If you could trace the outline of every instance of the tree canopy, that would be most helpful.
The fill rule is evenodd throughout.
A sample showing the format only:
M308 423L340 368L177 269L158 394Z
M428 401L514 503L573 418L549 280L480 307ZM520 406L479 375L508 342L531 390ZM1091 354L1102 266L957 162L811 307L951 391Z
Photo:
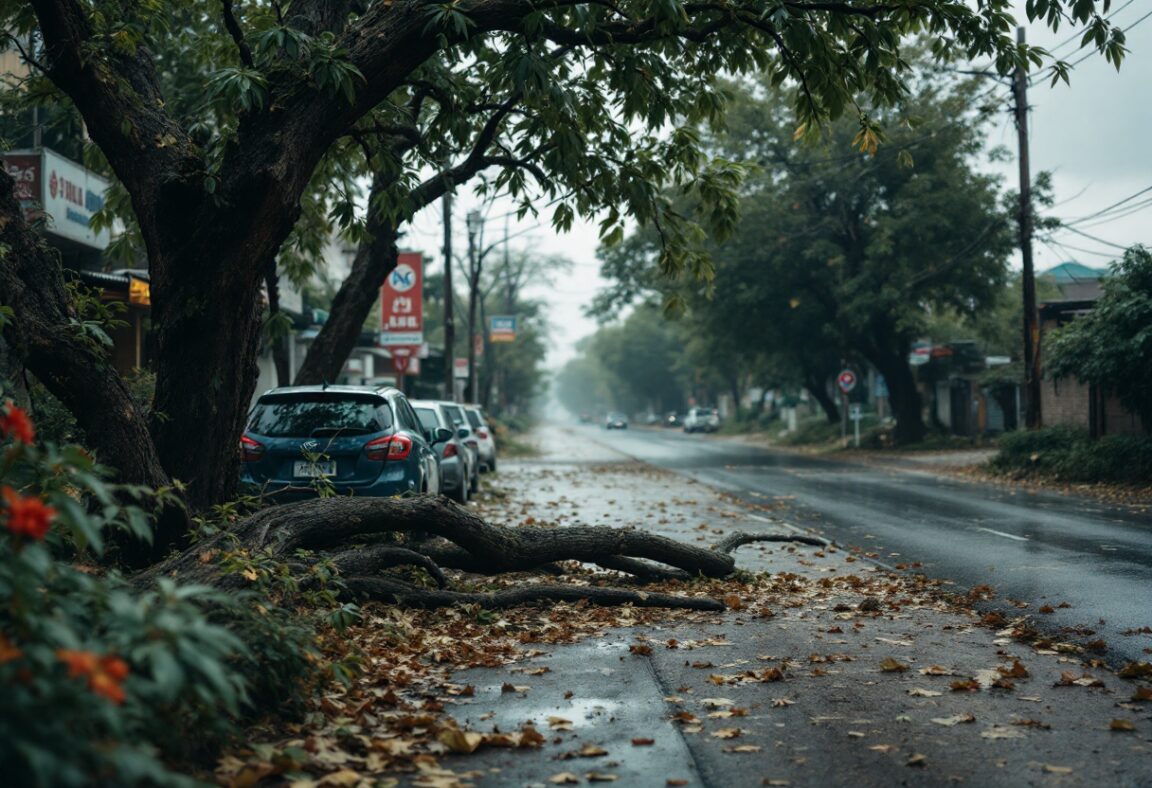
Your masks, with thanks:
M1088 313L1072 321L1049 336L1046 343L1045 372L1056 378L1072 376L1086 383L1094 384L1116 394L1124 406L1139 416L1145 430L1152 430L1152 256L1146 248L1138 246L1130 249L1111 268L1112 276L1102 280L1103 293Z

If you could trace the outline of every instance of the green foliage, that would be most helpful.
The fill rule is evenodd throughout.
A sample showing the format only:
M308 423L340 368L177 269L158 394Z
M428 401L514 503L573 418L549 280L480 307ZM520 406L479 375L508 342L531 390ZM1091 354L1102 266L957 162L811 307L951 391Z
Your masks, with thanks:
M173 764L203 757L236 732L245 715L287 708L300 694L320 657L310 620L274 601L289 599L260 587L257 592L226 592L159 579L153 588L137 588L116 573L93 564L116 534L150 535L152 510L179 505L170 490L154 491L107 482L107 472L78 447L35 442L27 416L9 403L0 415L0 491L4 500L0 513L0 757L6 779L17 785L50 786L197 784L173 770ZM331 580L330 571L316 570L321 581ZM333 604L345 618L356 613Z
M1071 427L1062 426L1030 431L1020 430L1003 434L999 441L999 452L989 463L990 469L1019 477L1038 476L1069 482L1109 482L1145 484L1152 480L1152 437L1117 435L1092 440L1086 432Z
M1145 430L1152 430L1152 256L1147 249L1137 246L1127 251L1122 260L1112 265L1112 276L1103 280L1103 293L1088 314L1077 318L1048 337L1044 346L1046 371L1055 378L1074 377L1083 382L1097 385L1116 394L1125 407L1139 415Z

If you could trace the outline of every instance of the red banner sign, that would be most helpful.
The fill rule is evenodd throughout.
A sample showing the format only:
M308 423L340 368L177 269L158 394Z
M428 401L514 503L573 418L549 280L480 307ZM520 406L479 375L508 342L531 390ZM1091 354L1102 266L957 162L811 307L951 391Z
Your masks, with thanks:
M397 266L388 276L381 290L381 344L386 347L401 345L419 345L423 343L423 306L422 293L423 285L422 254L418 252L404 252L399 254Z

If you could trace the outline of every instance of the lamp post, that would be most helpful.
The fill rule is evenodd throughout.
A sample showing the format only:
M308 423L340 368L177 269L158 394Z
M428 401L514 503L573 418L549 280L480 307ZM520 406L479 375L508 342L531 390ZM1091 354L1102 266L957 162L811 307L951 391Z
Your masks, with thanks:
M469 291L468 314L468 376L465 400L471 402L476 400L477 378L476 353L476 314L478 303L478 293L480 274L480 261L476 252L476 238L482 232L483 220L479 211L473 210L466 215L466 223L468 238L468 260L469 264L468 277Z

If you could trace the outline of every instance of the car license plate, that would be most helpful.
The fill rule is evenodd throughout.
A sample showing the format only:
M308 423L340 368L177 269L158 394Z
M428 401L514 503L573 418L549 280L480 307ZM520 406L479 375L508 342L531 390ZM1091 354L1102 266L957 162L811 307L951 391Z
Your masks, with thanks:
M330 476L334 476L336 472L336 465L335 461L322 461L318 462L296 461L294 465L294 475L297 477L316 478Z

